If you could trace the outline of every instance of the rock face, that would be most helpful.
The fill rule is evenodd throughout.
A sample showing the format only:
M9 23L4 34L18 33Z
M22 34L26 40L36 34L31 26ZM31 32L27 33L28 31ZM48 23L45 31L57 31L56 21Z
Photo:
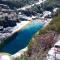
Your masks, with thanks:
M2 21L0 22L0 26L1 26L5 27L3 28L10 27L16 26L16 22L12 20L7 20L9 21Z
M13 60L13 58L8 54L4 53L0 53L0 60Z

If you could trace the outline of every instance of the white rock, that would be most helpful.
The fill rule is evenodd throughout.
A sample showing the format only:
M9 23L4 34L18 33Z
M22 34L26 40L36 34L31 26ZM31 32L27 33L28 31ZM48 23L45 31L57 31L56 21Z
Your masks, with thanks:
M1 53L0 56L0 60L12 60L12 57L10 55Z

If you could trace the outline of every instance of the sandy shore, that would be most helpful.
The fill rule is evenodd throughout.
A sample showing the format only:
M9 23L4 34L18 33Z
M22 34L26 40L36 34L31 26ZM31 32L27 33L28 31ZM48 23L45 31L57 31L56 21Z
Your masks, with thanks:
M14 28L13 26L12 33L13 35L16 31L17 32L23 28L30 23L32 22L30 21L21 21L21 23L17 23L17 24Z

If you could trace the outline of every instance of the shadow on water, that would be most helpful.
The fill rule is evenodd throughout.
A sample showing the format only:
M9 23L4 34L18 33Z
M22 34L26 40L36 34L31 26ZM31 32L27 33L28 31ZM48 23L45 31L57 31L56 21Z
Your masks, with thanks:
M37 22L34 21L33 23L27 26L23 29L17 33L17 34L12 37L10 37L9 41L10 39L10 42L4 45L2 49L1 47L2 52L6 52L12 54L13 54L20 50L24 48L28 45L29 42L32 38L35 33L42 28L43 28L43 24L41 24Z

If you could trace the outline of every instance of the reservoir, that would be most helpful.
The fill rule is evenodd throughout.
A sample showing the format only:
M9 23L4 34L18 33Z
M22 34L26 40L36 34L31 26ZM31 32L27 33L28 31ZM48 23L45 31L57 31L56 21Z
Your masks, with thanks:
M36 32L43 28L44 24L41 23L36 21L33 21L33 22L25 27L21 30L15 35L12 37L10 37L10 42L7 44L2 47L4 48L0 48L2 51L2 52L11 53L9 54L14 54L20 50L26 47L29 43L29 42L35 34Z

